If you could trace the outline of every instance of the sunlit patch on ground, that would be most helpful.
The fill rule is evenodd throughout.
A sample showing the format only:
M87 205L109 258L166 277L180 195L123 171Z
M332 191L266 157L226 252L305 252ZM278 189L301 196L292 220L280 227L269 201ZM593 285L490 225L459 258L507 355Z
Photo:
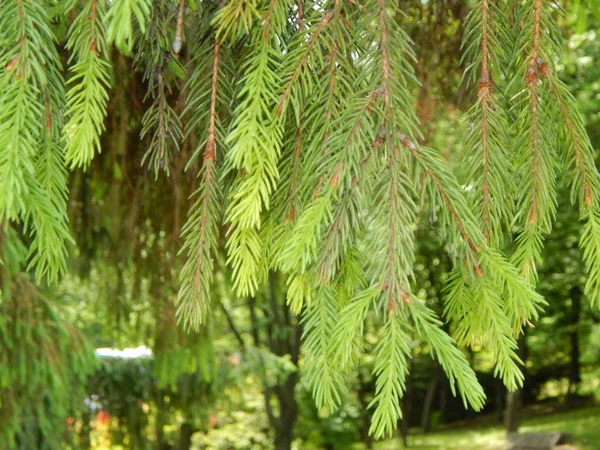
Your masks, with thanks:
M600 407L592 407L563 413L553 413L525 420L521 432L548 432L559 431L571 434L575 440L573 445L576 450L600 450ZM498 427L466 428L451 430L443 430L431 433L427 435L416 434L409 439L410 448L421 450L503 450L506 446L505 434L502 428ZM376 447L377 450L396 450L401 448L400 439L383 442Z

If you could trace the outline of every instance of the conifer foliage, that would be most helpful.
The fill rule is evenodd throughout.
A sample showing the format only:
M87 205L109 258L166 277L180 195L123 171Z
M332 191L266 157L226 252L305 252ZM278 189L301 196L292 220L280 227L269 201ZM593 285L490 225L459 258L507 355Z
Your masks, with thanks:
M111 51L132 59L148 88L140 138L149 142L143 163L158 172L173 173L173 155L185 144L195 148L186 168L201 166L186 225L182 229L182 265L177 317L183 327L196 332L209 317L215 258L224 250L236 296L253 296L272 270L287 276L289 305L304 318L306 379L320 408L335 409L343 397L344 375L355 365L368 319L378 325L379 341L374 353L376 388L371 432L379 438L390 433L398 422L414 336L427 342L463 403L479 410L485 401L483 392L459 345L487 345L495 354L496 374L512 390L522 383L516 341L524 326L534 321L545 301L534 291L544 238L551 230L557 206L556 183L562 176L570 185L583 222L580 243L589 273L586 293L594 305L600 305L600 181L591 145L572 96L552 69L562 46L555 19L562 11L550 0L479 0L474 3L464 40L465 76L476 95L464 128L467 179L458 179L436 151L424 145L413 103L415 56L401 22L405 13L391 0L233 0L226 2L171 0L5 0L0 3L0 220L5 228L21 222L31 235L29 264L52 282L66 267L66 169L86 168L100 148L112 80ZM415 238L426 214L443 237L454 267L447 284L443 319L435 315L414 285ZM65 40L67 55L58 55L58 41ZM451 334L442 330L443 321L451 323Z

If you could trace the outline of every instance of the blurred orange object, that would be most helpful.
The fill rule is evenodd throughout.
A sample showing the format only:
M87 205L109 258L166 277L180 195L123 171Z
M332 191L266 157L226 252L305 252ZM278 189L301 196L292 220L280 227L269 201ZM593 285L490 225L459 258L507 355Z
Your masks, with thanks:
M97 415L96 420L101 423L105 423L110 421L110 414L107 412L103 410L100 410Z

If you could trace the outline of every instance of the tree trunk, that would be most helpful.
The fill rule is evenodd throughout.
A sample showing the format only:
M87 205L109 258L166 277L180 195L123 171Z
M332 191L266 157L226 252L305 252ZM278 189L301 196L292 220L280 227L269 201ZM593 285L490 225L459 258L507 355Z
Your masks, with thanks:
M439 423L442 424L447 422L448 418L447 410L448 404L448 382L442 378L439 393L439 402L440 412Z
M523 395L527 378L525 370L525 363L527 359L527 348L525 336L523 333L519 338L518 345L518 353L523 363L524 387L521 388L513 392L507 392L505 418L505 427L507 433L517 432L519 428L522 417L523 403Z
M295 397L295 387L297 383L297 373L292 373L283 385L275 386L273 390L278 400L279 406L279 412L278 417L274 419L276 423L275 427L275 450L290 450L293 439L293 432L297 416L297 405Z
M581 312L581 290L577 286L570 289L571 303L571 311L569 319L570 333L569 331L570 349L569 376L569 386L567 398L567 406L572 407L577 395L577 388L581 380L580 365L579 359L580 355L578 328Z
M177 450L190 450L192 442L192 438L193 434L197 431L190 423L186 422L180 426L180 430L179 439L177 445Z
M164 431L165 424L167 423L167 419L165 411L165 406L164 395L162 391L159 391L156 401L156 406L155 431L155 435L156 445L159 450L165 450L169 448L168 442L166 442Z
M268 303L258 306L253 298L248 299L252 335L254 344L258 348L264 345L274 354L279 356L290 355L291 362L298 367L301 343L302 328L298 318L292 315L285 298L285 285L280 274L269 272L269 289L266 295ZM297 416L298 408L295 396L295 389L298 379L297 371L288 376L285 382L273 386L269 384L265 377L263 381L263 393L267 417L274 432L274 440L275 450L290 450L293 439L293 433ZM271 401L274 397L277 401L277 413L272 406ZM259 318L259 312L266 319L262 324Z
M292 443L293 437L293 423L292 426L288 426L278 427L275 430L275 450L291 450Z
M505 426L507 433L517 432L520 424L522 412L522 389L515 390L517 391L507 393L506 401L505 420Z
M506 388L503 383L501 379L495 379L496 405L496 416L498 424L502 424L504 415L505 407L505 400L507 397L507 392Z
M366 449L373 449L373 439L369 432L370 426L370 416L368 406L369 402L367 398L368 394L371 390L370 384L365 379L362 372L358 374L359 387L357 394L360 406L360 428L361 440Z
M431 380L427 388L425 396L423 410L421 420L421 426L424 433L428 433L430 431L431 423L431 413L433 408L433 404L440 376L440 365L436 362L433 368Z

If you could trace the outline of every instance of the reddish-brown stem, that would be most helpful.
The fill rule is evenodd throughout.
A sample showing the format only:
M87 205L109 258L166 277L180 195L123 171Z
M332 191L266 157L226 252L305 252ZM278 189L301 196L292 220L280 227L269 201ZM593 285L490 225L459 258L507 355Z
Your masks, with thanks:
M350 133L347 140L347 146L351 143L355 135L359 131L361 121L364 115L370 113L373 103L383 94L384 98L387 93L387 89L383 88L379 88L369 96L369 99L364 108L359 114L354 123Z
M297 14L299 31L302 32L304 29L304 12L302 0L296 0L297 10L298 10Z
M333 239L338 233L342 217L344 213L344 209L340 207L340 209L336 215L333 221L329 227L326 237L324 240L321 252L324 256L323 260L319 266L316 271L318 276L323 283L329 282L325 275L325 270L327 266L327 262L336 256L335 252L333 250Z
M204 180L204 195L202 199L202 218L199 224L197 254L198 262L203 259L205 235L206 233L206 228L208 220L208 211L210 199L210 191L209 186L213 181L212 176L212 172L214 165L214 160L208 160L203 163L206 165L206 170ZM194 277L193 282L194 290L197 292L199 288L200 281L202 274L206 270L201 264L197 264L194 271Z
M391 284L392 286L388 300L388 313L392 313L397 305L397 299L393 296L400 294L402 301L406 304L410 304L410 297L406 290L393 281L396 276L397 268L394 263L398 250L397 245L396 226L391 212L397 209L398 194L396 190L398 183L394 176L397 169L395 166L398 162L398 148L394 147L390 153L388 165L389 177L389 187L388 192L390 212L388 222L388 237L386 257L387 257L387 278L384 284L387 290Z
M537 63L537 59L539 55L540 28L541 24L541 15L542 7L541 0L534 0L534 22L533 41L530 61L529 66L535 69Z
M50 110L50 101L49 96L50 95L46 94L45 99L45 110L46 130L49 133L52 127L52 120Z
M530 59L526 77L526 83L530 93L531 128L533 148L533 156L531 164L532 168L532 175L536 178L539 171L539 162L541 149L540 134L539 134L537 117L538 111L538 96L537 92L538 84L538 74L536 69L539 52L540 29L541 17L541 0L534 0L534 25L533 40ZM531 205L527 221L528 226L534 225L538 219L537 214L539 190L538 183L534 180Z
M176 26L176 30L174 46L174 50L175 54L179 54L183 41L183 27L185 4L185 0L180 0L178 15Z
M388 270L387 277L387 284L391 283L394 277L395 272L394 261L396 258L396 254L398 250L396 247L396 231L393 218L393 214L389 213L388 228L387 259L387 266ZM393 176L393 166L396 162L397 154L397 149L392 149L389 159L388 169L390 173L389 190L389 197L390 211L394 211L396 208L397 197L395 180ZM393 299L390 295L390 305L393 309L394 304Z
M481 82L489 81L488 52L488 26L489 28L488 19L489 9L488 0L482 0L482 37L481 50L482 54L481 69Z
M334 0L334 9L336 12L337 13L341 11L341 9L340 0Z
M214 50L213 69L211 87L211 98L208 133L208 137L204 157L207 160L214 161L216 158L216 113L217 93L220 55L220 41L216 39L214 46Z
M264 18L263 33L263 44L267 44L270 36L271 26L273 11L278 0L270 0L268 8L263 17Z
M390 67L388 48L388 34L389 34L385 20L386 13L385 0L378 0L379 10L379 26L381 33L381 40L380 44L381 48L382 73L383 87L385 88L384 103L386 114L391 114L392 110L389 89Z
M204 180L204 195L202 199L202 218L199 225L197 254L198 260L202 260L203 256L205 235L208 218L208 211L210 200L210 191L209 186L213 182L212 173L215 164L216 154L216 114L217 92L218 79L220 56L220 41L216 39L214 47L213 72L211 86L211 100L207 143L204 153L204 159L203 163L206 169ZM197 291L199 287L199 283L202 273L206 269L200 265L196 265L194 272L194 289Z
M96 18L96 0L91 0L90 8L90 12L88 16L88 20L90 21L91 25L91 29L94 30L94 25ZM90 47L91 51L98 55L96 40L93 32L92 31L90 38Z
M482 171L483 182L482 193L483 197L482 202L483 224L483 230L486 241L489 239L490 229L490 210L491 200L489 191L488 142L487 115L489 107L489 97L491 94L491 87L489 71L488 37L489 27L489 7L488 0L482 0L482 34L481 51L482 53L480 81L478 87L478 95L480 99L482 112L481 131Z
M295 212L294 197L298 188L299 169L300 165L301 158L302 144L302 135L303 131L302 127L302 123L300 123L297 128L296 141L296 147L294 155L292 171L292 180L290 188L288 194L291 199L290 204L288 210L286 214L286 221L290 220L294 220L295 216Z
M7 72L13 69L17 63L19 59L20 54L17 54L12 58L6 66L5 69Z
M335 97L336 78L337 68L336 63L337 55L338 51L337 44L334 44L330 56L329 78L328 89L328 98L327 100L328 106L325 112L325 119L326 125L330 119L332 114L332 110L331 106ZM324 135L324 141L327 137L327 135Z
M582 179L583 192L582 193L586 207L591 206L593 201L590 188L587 174L585 170L580 140L575 132L574 127L566 106L558 91L558 89L550 73L547 62L538 60L538 69L543 79L547 80L551 90L557 101L565 122L569 136L573 144L573 148L575 156L577 171L579 172Z

